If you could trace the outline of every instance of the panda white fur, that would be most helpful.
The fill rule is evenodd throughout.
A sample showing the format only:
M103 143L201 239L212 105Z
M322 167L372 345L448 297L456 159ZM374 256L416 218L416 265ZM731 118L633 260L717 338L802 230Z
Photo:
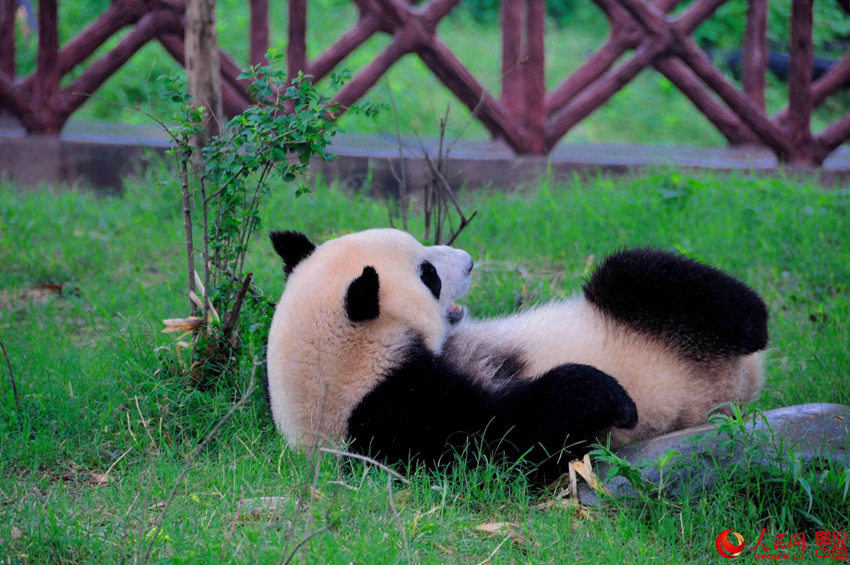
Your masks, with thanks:
M310 449L321 442L349 441L351 449L398 462L412 458L433 464L473 435L495 455L547 464L546 475L561 470L558 454L566 448L575 454L584 445L610 432L614 446L703 422L716 404L749 400L757 393L763 377L761 352L767 344L767 314L763 302L751 289L720 271L684 257L652 249L627 250L610 256L595 270L579 296L502 318L482 321L462 320L462 310L453 303L468 291L472 260L466 252L445 246L424 247L405 232L381 228L343 236L317 247L298 232L273 232L269 235L289 277L269 331L267 387L273 420L291 446Z

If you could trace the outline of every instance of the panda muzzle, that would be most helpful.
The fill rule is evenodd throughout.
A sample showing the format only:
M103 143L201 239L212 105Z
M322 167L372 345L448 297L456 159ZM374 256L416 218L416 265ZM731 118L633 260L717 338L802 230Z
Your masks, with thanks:
M446 310L447 318L451 324L455 324L462 320L466 312L465 308L453 302L447 306Z

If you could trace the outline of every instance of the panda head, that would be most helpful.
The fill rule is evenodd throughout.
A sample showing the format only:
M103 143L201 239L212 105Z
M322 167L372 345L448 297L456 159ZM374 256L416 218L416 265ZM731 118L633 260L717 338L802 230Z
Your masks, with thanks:
M341 436L349 412L381 378L403 360L410 346L423 346L436 355L440 353L452 325L462 318L464 311L453 302L468 291L473 263L469 253L446 246L423 246L407 233L392 229L374 229L343 236L316 246L304 234L288 231L270 233L272 244L283 260L288 278L270 329L268 359L270 400L276 423L292 443L303 443L306 435L312 444L320 430L330 436Z
M406 322L410 330L416 331L432 351L438 352L449 325L456 323L463 317L464 310L453 302L468 292L473 261L467 252L447 246L423 246L407 233L393 229L373 229L347 235L327 242L317 247L302 233L290 231L270 232L271 243L284 262L284 270L288 277L285 294L297 295L323 313L336 310L353 324L377 321Z

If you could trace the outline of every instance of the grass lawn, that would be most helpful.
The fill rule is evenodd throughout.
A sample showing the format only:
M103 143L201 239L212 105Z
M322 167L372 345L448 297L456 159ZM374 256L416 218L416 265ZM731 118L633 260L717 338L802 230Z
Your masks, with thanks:
M312 530L330 525L301 548L297 558L316 563L480 562L492 555L492 562L673 563L722 561L713 548L717 533L730 527L750 540L765 528L768 546L776 534L806 532L806 554L815 563L814 531L848 529L850 469L835 469L759 478L758 471L700 496L615 503L604 510L540 507L551 496L529 493L521 474L490 466L445 474L411 473L411 486L395 483L390 500L384 471L325 457L319 462L290 451L274 430L260 388L223 427L185 475L156 538L151 535L188 455L242 394L250 379L248 366L213 391L191 390L168 367L176 349L173 336L160 333L161 319L185 315L181 210L175 181L154 182L167 174L160 170L130 185L123 198L104 198L73 191L20 193L10 185L0 185L0 336L8 351L24 410L17 415L4 363L0 370L0 560L14 562L114 562L137 559L151 543L153 562L277 562ZM762 410L803 402L850 403L850 191L824 189L804 181L736 175L690 175L672 169L617 179L549 183L515 194L468 192L461 197L479 215L458 241L479 263L466 305L480 317L571 294L605 253L624 246L653 245L677 250L728 270L762 294L771 314L767 382L755 405ZM318 241L348 231L387 225L386 207L359 194L347 194L319 182L312 195L294 199L292 187L279 187L263 210L263 229L300 229ZM259 237L249 254L249 268L267 295L279 296L283 283L281 267L270 246ZM475 527L496 522L512 523L490 535Z

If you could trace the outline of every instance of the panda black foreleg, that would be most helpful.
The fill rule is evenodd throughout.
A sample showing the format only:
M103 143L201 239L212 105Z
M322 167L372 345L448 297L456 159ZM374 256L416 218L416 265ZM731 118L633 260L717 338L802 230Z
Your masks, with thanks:
M588 444L596 439L599 433L610 427L633 428L637 423L637 409L631 397L613 377L591 366L576 364L567 364L556 367L534 380L518 380L497 399L493 432L503 432L508 442L505 448L508 455L519 455L524 453L530 462L540 464L559 454L565 449L574 456L586 451Z
M368 394L353 411L348 423L348 433L353 450L374 455L390 462L422 461L430 465L452 460L451 451L473 455L475 450L465 450L471 437L491 456L515 461L521 456L531 463L542 463L565 447L576 453L575 444L592 440L602 431L613 426L631 428L637 423L637 413L633 401L615 379L595 368L584 365L562 365L533 380L517 380L497 392L484 388L432 355L422 354L414 357L389 375Z
M404 364L389 374L363 398L353 411L348 422L348 434L352 449L358 452L371 454L389 462L421 461L430 465L449 459L444 457L453 450L461 451L470 435L480 434L494 416L492 394L420 346L415 348Z

